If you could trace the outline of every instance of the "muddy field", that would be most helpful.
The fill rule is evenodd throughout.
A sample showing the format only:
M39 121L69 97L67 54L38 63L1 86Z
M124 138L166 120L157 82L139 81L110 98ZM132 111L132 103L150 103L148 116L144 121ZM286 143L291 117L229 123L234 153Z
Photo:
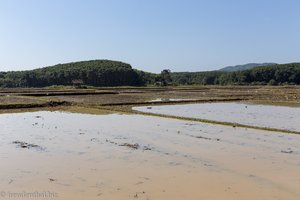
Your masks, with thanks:
M207 86L198 87L193 87L158 88L129 88L124 87L122 88L104 88L84 90L69 90L29 89L4 89L0 90L0 104L8 104L31 103L46 101L64 101L71 102L75 104L89 105L94 104L100 105L117 103L116 104L124 103L151 102L156 100L167 101L170 99L179 100L179 104L181 99L185 100L189 99L198 100L231 99L236 99L257 101L278 104L287 104L299 106L300 104L300 86L279 86L275 87L267 86L237 86L233 87L223 86L225 87Z
M300 195L300 139L298 122L300 105L300 87L206 87L151 88L98 88L86 90L8 89L0 91L0 172L0 199L36 199L32 193L47 193L47 199L156 199L188 199L193 200L204 199L217 200L221 199L252 200L298 200ZM266 129L260 128L265 125L271 127Z
M76 114L61 112L33 112L29 113L9 114L0 114L1 138L0 147L1 171L0 180L1 190L8 192L17 192L50 191L56 194L55 199L186 199L252 199L282 199L297 200L300 194L300 178L296 175L300 173L299 150L300 137L296 135L291 135L248 129L244 129L178 120L174 120L148 116L116 114L102 115Z

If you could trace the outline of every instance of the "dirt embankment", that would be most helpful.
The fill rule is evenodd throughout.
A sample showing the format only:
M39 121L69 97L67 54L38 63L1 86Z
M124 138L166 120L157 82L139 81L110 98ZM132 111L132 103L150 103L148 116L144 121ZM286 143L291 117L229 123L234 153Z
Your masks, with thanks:
M0 109L4 110L13 109L17 109L32 108L36 108L53 107L62 106L66 106L73 105L69 102L63 101L48 101L50 102L43 103L39 103L23 104L7 104L1 105L0 103Z

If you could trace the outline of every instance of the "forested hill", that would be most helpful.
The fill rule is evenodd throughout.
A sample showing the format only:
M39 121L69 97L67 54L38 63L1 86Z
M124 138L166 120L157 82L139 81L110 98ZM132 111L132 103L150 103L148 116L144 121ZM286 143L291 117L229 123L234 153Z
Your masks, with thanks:
M144 73L133 69L130 65L122 62L107 60L93 60L91 61L86 61L63 64L26 71L8 72L0 72L0 87L42 87L54 85L72 85L77 84L97 86L133 86L144 85L145 83L140 79Z
M300 63L295 63L256 67L248 70L236 71L232 72L220 71L194 72L171 72L168 70L163 70L161 74L157 74L149 73L133 69L130 65L122 62L106 60L94 60L90 61L86 61L63 64L26 71L6 72L0 72L0 87L42 87L56 85L73 85L80 86L84 85L93 86L129 86L156 85L164 86L165 85L263 85L268 84L272 85L293 84L300 85Z
M218 71L198 72L182 72L172 73L171 76L174 84L179 84L177 85L186 84L214 85L263 85L267 84L271 85L294 84L300 85L300 63L291 63L287 64L280 64L268 66L256 67L248 70L229 72Z
M255 67L264 66L276 65L278 63L250 63L242 65L228 66L220 69L219 71L226 71L228 72L239 71L251 69Z

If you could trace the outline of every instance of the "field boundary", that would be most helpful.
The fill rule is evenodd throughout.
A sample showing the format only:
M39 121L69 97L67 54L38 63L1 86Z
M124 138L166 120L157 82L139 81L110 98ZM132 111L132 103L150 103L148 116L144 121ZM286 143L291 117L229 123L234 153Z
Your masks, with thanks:
M72 103L64 101L50 101L45 103L41 103L23 104L5 104L1 105L0 103L0 110L20 109L29 108L38 108L51 107L64 106L68 106L72 105Z
M102 107L109 106L119 106L144 105L148 106L155 105L162 105L169 104L171 105L176 104L195 103L204 103L223 102L227 102L244 101L249 100L251 99L239 98L228 98L224 99L219 98L221 99L199 99L191 100L169 101L152 101L138 102L134 102L116 103L112 103L98 104L94 104L94 106L104 106Z

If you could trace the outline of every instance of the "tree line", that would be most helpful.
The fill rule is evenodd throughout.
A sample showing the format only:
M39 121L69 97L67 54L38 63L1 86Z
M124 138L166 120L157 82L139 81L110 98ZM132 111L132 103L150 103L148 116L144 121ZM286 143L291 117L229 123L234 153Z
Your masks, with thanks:
M198 72L177 72L171 73L172 80L172 84L179 85L235 85L282 85L286 84L295 85L300 85L300 63L290 63L288 64L278 64L270 66L266 66L256 67L248 70L244 70L231 72L218 71Z
M26 71L4 72L0 72L0 87L43 87L55 85L76 85L101 86L135 86L156 85L160 86L175 85L267 85L265 84L274 85L291 84L296 85L300 85L300 63L293 63L277 65L256 67L251 69L232 72L217 71L197 72L172 72L166 68L159 74L150 73L134 69L128 64L122 62L106 60L93 60L91 61L86 61L63 64Z

